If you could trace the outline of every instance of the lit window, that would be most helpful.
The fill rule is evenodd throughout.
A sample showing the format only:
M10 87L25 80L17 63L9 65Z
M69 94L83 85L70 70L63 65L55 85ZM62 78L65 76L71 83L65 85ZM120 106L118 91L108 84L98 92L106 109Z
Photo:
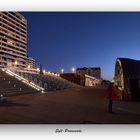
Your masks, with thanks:
M13 41L11 40L6 41L9 43L7 44L13 45Z

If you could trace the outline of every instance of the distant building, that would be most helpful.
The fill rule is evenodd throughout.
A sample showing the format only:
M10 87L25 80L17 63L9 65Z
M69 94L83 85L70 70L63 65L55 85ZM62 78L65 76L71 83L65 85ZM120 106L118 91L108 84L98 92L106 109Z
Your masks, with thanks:
M98 79L96 78L85 74L85 86L94 86L101 85L102 79Z
M29 57L27 57L27 62L26 60L27 67L34 68L35 68L35 60L33 58Z
M101 81L103 80L99 79L98 79L94 77L84 74L70 73L61 73L60 76L61 77L73 83L83 86L95 86L101 84Z
M86 68L88 67L84 67L82 68L78 68L76 69L76 73L79 74L85 75L85 74L96 78L99 79L101 78L101 68L99 67L92 67Z
M140 100L140 62L139 60L135 60L127 58L117 58L116 61L115 68L114 83L116 87L117 92L121 99L124 100L130 100L135 101Z
M15 65L18 67L26 67L27 51L27 20L20 14L16 12L0 12L0 66Z
M85 86L85 77L81 76L81 75L74 73L61 73L60 76L61 77L73 83L83 86Z

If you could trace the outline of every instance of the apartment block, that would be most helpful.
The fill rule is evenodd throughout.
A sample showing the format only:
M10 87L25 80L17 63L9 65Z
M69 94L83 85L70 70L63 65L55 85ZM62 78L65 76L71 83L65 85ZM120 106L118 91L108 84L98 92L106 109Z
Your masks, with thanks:
M9 66L26 67L27 67L26 60L27 62L27 21L20 13L16 12L0 12L0 66L4 66L2 67Z

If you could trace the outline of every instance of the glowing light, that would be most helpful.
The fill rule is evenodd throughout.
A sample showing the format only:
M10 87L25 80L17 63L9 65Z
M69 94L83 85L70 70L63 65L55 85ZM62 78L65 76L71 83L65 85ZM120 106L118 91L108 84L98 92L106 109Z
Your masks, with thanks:
M42 93L44 93L43 89L41 92Z
M37 68L37 72L38 71L41 69Z
M28 65L28 69L29 68L32 66Z
M39 91L41 90L44 91L44 88L41 87L31 82L29 84L29 81L21 76L20 76L9 70L6 70L6 73L10 75L15 77L15 78L19 79L23 82L30 86ZM14 83L14 88L16 86ZM21 88L21 90L22 90L22 89Z
M17 60L14 62L15 66L18 64Z
M64 73L64 69L61 69L61 73Z
M72 72L74 73L75 72L75 68L72 68Z
M43 70L43 73L47 72L45 71L47 70Z
M6 41L8 42L8 44L12 45L13 43L13 41L11 40Z

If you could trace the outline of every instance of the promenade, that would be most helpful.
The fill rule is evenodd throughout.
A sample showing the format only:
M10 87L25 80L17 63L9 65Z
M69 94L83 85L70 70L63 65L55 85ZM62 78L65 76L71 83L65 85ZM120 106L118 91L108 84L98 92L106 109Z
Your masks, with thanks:
M140 102L132 102L118 101L114 101L113 105L113 109L114 113L112 114L107 112L107 107L108 101L106 97L107 93L106 87L99 86L101 87L92 88L94 87L75 89L70 89L50 92L42 94L31 94L18 96L14 96L6 98L7 99L7 103L0 105L0 123L3 124L58 124L140 124Z

